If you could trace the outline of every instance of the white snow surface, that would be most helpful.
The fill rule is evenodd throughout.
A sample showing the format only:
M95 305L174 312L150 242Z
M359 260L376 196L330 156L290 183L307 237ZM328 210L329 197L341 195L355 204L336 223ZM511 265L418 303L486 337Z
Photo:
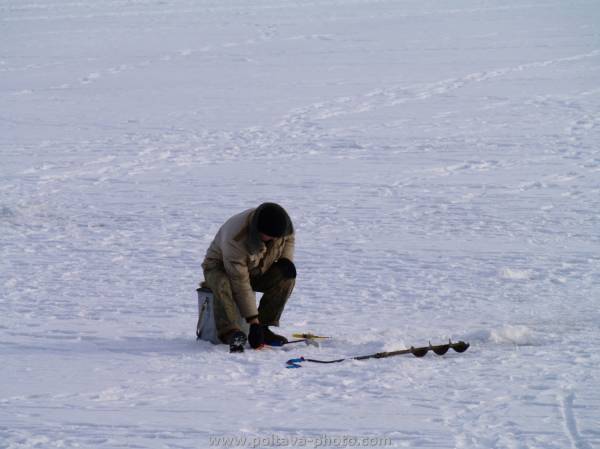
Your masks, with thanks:
M592 449L600 446L600 4L597 0L105 0L0 0L0 448L226 448L230 436L229 447L354 447ZM276 201L288 209L297 229L298 282L279 329L287 335L301 330L335 337L318 348L298 346L232 355L225 346L195 341L196 295L205 250L221 223L233 214L265 201ZM285 369L285 360L299 356L328 359L441 342L466 339L472 346L465 354L412 356Z

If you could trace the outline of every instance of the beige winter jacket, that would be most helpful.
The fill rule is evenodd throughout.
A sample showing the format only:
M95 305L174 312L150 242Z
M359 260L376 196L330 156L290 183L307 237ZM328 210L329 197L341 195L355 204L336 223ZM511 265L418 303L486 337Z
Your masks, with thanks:
M291 221L288 216L288 229L285 236L273 240L265 244L261 239L256 228L256 214L257 208L247 210L228 219L219 230L207 251L202 267L206 271L214 269L220 269L225 271L230 281L233 295L242 316L246 318L258 315L257 307L254 292L251 287L250 278L264 274L279 258L286 258L293 262L295 240L294 229Z

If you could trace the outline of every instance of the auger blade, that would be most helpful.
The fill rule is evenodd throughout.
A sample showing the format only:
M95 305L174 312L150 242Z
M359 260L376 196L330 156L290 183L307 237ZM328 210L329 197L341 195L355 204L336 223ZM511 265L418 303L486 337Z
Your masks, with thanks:
M431 350L437 355L441 356L447 353L450 348L450 344L438 345L433 346L430 341L429 344L429 349Z
M452 345L449 346L452 347L456 352L461 353L465 352L470 346L470 344L463 341L459 341L459 342L450 344Z
M423 347L419 348L411 347L410 350L411 354L415 356L416 357L420 358L425 356L429 350L429 348L427 347Z

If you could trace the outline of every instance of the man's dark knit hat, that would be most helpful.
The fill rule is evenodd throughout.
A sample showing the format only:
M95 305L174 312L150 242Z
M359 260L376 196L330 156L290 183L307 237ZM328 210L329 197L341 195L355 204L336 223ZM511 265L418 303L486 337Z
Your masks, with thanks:
M289 225L290 221L287 212L282 207L275 203L262 203L257 210L258 215L257 222L257 231L272 237L281 237L289 233Z

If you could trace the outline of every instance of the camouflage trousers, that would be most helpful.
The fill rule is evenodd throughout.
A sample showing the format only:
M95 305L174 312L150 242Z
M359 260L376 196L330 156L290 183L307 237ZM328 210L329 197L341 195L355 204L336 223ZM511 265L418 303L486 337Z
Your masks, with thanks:
M260 300L258 310L259 314L258 318L261 324L272 326L278 326L282 313L295 285L295 278L286 277L285 272L276 263L262 275L250 278L252 290L263 293ZM231 284L225 271L218 268L204 271L205 284L212 290L214 297L214 313L217 332L220 339L232 331L239 329L240 314L232 292Z

